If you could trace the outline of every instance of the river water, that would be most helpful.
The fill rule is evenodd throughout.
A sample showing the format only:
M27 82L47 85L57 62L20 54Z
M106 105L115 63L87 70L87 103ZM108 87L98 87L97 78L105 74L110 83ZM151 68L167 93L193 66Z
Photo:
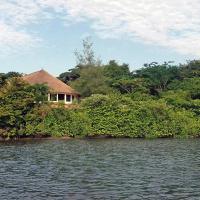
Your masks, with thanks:
M170 140L166 139L160 140L104 139L92 140L40 140L0 143L0 199L5 200L9 199L56 200L61 200L65 199L74 200L112 199L155 200L200 200L200 140Z

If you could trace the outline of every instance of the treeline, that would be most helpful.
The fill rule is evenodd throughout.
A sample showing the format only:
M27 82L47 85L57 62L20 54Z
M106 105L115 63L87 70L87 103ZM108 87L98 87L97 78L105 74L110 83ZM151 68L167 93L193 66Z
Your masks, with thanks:
M6 74L0 74L0 135L4 138L36 136L69 136L74 137L81 136L99 136L145 138L184 137L199 137L200 133L200 60L189 61L185 64L176 65L172 62L167 62L160 64L155 62L148 64L132 72L127 64L120 64L113 60L103 65L100 60L96 58L92 48L92 43L88 40L83 40L83 52L75 52L77 60L77 66L59 75L59 79L68 84L81 93L82 99L78 109L63 109L62 105L57 108L51 108L46 99L48 88L43 85L37 85L31 86L23 82L20 78L21 74L13 72Z

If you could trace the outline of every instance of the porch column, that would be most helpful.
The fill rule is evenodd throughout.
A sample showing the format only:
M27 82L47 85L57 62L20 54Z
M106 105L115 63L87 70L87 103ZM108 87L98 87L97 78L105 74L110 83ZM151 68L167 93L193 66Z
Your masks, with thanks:
M56 96L56 100L58 103L58 93Z
M71 101L72 99L70 94L70 102L69 102L71 105Z
M72 100L72 95L70 95L70 102L72 105L73 98Z
M48 92L48 101L50 101L50 94Z
M64 96L64 102L66 105L67 101L66 103L67 98L65 93Z

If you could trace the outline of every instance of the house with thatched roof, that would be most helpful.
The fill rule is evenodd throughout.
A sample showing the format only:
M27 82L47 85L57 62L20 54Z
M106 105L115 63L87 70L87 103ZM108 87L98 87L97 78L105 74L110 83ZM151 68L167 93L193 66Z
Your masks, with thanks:
M73 89L72 88L61 81L44 70L42 68L42 70L26 75L22 77L24 81L25 81L32 85L35 84L44 84L48 86L49 87L48 100L50 102L56 103L61 102L62 102L65 104L72 104L75 99L79 99L80 98L80 94Z

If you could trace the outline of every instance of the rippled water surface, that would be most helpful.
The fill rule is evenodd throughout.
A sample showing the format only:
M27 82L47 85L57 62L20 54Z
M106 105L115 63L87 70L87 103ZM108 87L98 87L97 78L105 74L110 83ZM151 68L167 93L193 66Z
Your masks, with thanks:
M93 199L131 199L174 200L179 199L200 200L200 140L142 140L120 139L100 139L98 140L39 140L22 142L0 143L0 199L4 200L9 199L31 199L35 200L58 199L80 200L84 199L88 200Z

